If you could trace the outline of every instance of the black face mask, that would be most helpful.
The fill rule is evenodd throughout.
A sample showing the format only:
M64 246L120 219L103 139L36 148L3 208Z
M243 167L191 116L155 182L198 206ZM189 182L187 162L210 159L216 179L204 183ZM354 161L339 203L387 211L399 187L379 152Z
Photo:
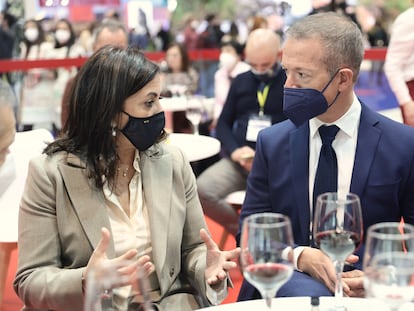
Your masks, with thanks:
M165 126L165 119L164 112L162 111L158 113L149 117L143 118L134 117L125 112L124 113L128 115L129 119L125 127L121 131L138 150L144 151L153 145L156 141L160 135Z

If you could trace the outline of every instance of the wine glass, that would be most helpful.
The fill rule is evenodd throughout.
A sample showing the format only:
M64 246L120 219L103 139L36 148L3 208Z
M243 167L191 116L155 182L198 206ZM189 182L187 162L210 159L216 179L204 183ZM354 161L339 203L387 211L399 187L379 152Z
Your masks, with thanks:
M263 298L265 298L266 304L269 309L271 308L271 302L277 291L284 283L288 281L293 272L293 257L292 252L293 238L290 219L285 215L274 213L257 213L249 216L244 219L241 233L241 254L240 261L245 279L259 290Z
M367 297L376 298L386 303L392 311L397 311L401 305L414 299L414 226L409 224L397 222L383 222L370 226L368 230L367 235L363 266L364 274L364 286Z
M314 212L313 231L313 238L316 245L323 252L333 261L336 270L335 299L335 305L332 310L347 310L342 301L343 295L342 279L341 275L343 271L345 260L350 255L358 248L362 238L363 233L362 216L361 207L359 197L355 194L350 193L340 196L335 192L329 192L318 195Z
M128 260L117 260L115 261L106 261L96 266L90 271L86 277L84 311L131 311L135 310L146 311L154 311L149 295L149 287L148 280L142 268L137 265L136 261Z
M199 126L203 113L203 103L204 97L200 95L193 95L188 98L187 101L186 114L186 118L192 123L193 129L193 133L197 135L199 134Z

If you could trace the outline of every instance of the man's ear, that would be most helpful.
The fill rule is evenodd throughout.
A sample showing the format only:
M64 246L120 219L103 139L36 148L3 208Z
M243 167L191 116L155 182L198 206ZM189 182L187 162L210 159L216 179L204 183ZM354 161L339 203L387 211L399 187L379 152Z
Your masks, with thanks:
M352 70L348 68L344 68L340 70L338 74L340 79L339 86L339 91L341 91L341 92L349 88L352 88L354 84L353 77L354 79L354 75Z

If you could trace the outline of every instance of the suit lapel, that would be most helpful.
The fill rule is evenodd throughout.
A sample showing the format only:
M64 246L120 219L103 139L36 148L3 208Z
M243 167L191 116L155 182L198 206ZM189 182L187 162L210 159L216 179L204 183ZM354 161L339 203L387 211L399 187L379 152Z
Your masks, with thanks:
M300 232L301 241L304 238L303 242L308 241L309 233L310 214L309 197L309 127L307 123L306 124L291 132L290 137L290 146L292 163L291 167L292 171L292 179L294 187L294 200L296 201L297 211L300 215L298 218L300 222L300 227L294 229Z
M94 250L95 249L101 237L101 233L100 228L105 227L110 230L110 225L105 206L104 199L102 192L93 190L90 185L88 180L85 176L85 171L84 166L77 157L69 154L67 164L65 163L58 166L66 186L68 196L84 230ZM108 257L111 258L116 255L112 238L107 253Z
M372 112L363 105L362 106L361 118L358 133L358 137L356 149L354 165L351 182L350 191L361 196L365 187L366 183L376 151L381 135L381 130L375 126L379 121Z
M160 280L161 280L163 275L168 275L168 271L164 271L163 268L168 269L169 267L165 264L169 237L170 223L171 204L172 204L171 196L173 189L172 160L170 154L162 154L164 155L143 156L141 161L142 179L144 187L144 194L149 216L151 236L152 236L153 260ZM162 293L167 289L163 288L163 282L160 281L161 291Z

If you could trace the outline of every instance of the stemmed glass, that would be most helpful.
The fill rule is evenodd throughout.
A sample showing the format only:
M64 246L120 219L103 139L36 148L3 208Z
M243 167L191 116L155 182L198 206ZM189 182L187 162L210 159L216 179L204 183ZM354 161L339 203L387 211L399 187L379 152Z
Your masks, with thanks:
M192 123L193 129L193 133L197 135L199 134L199 125L204 111L203 107L203 103L204 97L199 95L193 95L188 97L187 101L186 114L186 118Z
M336 270L335 299L335 305L333 310L347 310L342 301L343 295L342 278L342 274L346 258L354 252L358 248L362 238L363 232L362 215L359 197L355 194L350 193L340 196L335 192L329 192L319 195L317 199L314 213L313 230L313 238L316 245L333 261Z
M241 234L241 254L240 261L243 274L247 281L257 288L266 302L267 307L270 309L272 299L283 284L288 281L293 272L293 257L292 252L293 238L290 219L285 215L274 213L258 213L249 216L244 219Z
M397 222L383 222L371 226L368 230L364 255L364 261L363 265L364 273L364 287L366 291L367 297L371 297L376 298L386 303L392 311L398 311L401 305L414 299L414 226L409 224Z
M129 260L123 261L119 260L117 261L106 261L98 265L88 273L86 280L85 294L84 311L152 311L154 310L148 292L149 287L148 280L142 268L136 264L136 261Z

